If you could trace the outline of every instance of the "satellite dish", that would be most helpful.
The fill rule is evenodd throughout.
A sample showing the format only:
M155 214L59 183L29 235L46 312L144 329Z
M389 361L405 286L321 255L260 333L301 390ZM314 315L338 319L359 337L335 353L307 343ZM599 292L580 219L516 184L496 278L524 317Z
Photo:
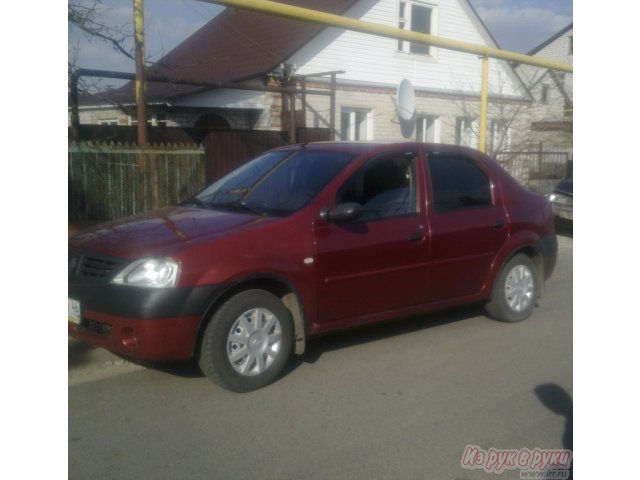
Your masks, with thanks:
M407 79L403 79L398 86L397 95L398 114L401 120L409 121L413 118L415 111L415 93L412 83Z

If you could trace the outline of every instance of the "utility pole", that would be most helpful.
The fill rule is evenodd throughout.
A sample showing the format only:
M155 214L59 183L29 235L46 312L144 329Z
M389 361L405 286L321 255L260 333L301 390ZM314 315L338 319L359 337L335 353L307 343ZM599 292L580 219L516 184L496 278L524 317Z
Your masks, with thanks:
M482 58L482 75L481 90L480 115L479 149L482 153L486 153L487 127L488 103L488 82L489 60L489 56L485 55Z
M146 98L146 77L144 53L144 4L143 0L133 0L134 10L135 53L136 75L135 87L138 141L138 146L147 146Z
M136 80L135 84L138 140L138 147L147 147L147 145L146 79L145 59L144 50L144 0L134 0L135 55L136 71ZM157 158L148 159L146 153L140 151L138 169L144 184L150 189L151 199L151 208L159 208L159 197L157 175ZM149 197L147 194L148 188L140 188L138 193L139 197L140 207L144 209L147 204L146 202Z

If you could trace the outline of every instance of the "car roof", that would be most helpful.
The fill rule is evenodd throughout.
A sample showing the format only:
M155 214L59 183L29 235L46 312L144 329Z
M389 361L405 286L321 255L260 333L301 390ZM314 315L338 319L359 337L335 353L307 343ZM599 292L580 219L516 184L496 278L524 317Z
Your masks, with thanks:
M463 153L468 155L477 156L481 152L471 148L455 145L436 143L402 142L334 141L325 141L323 142L313 142L305 144L296 144L277 148L276 150L295 150L302 149L316 151L321 151L346 152L360 154L370 152L378 149L382 150L386 150L394 148L415 148L420 146L424 147L428 155L438 153Z

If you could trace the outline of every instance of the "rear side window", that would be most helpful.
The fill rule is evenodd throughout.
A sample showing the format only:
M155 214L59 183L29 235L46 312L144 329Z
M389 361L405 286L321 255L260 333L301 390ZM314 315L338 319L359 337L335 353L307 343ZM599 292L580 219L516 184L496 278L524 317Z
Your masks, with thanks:
M491 185L488 177L472 160L462 157L446 155L429 155L427 161L430 173L430 177L434 207L437 212L444 212L492 205Z

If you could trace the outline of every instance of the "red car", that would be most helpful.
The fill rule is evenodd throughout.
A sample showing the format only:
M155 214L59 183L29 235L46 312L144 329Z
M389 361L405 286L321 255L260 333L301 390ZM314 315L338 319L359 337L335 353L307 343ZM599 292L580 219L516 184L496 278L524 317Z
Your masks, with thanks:
M490 316L507 322L527 319L555 266L557 245L550 202L545 197L526 190L489 157L469 148L436 144L317 143L279 148L268 152L230 173L182 204L98 226L69 239L69 335L128 357L144 359L197 359L203 372L217 384L234 391L250 391L267 385L277 378L291 353L303 354L307 340L317 334L483 301Z

